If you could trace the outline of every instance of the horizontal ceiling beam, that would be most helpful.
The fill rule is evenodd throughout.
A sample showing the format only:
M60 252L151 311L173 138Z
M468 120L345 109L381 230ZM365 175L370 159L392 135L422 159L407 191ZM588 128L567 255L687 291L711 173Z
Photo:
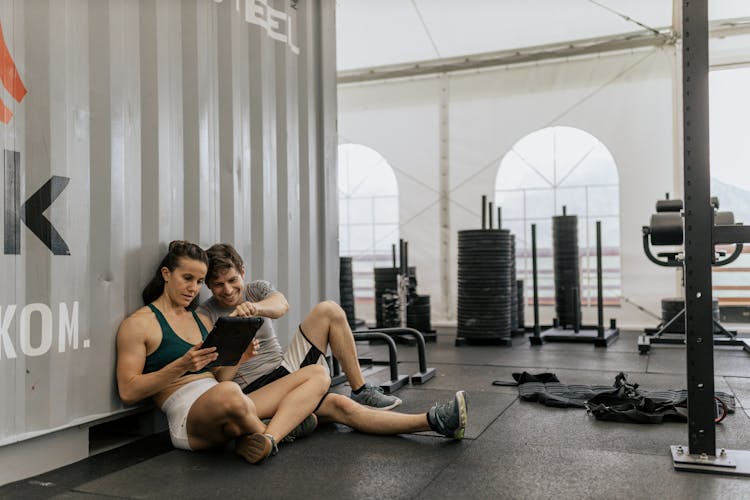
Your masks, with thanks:
M571 41L567 42L456 57L428 60L417 62L338 71L338 83L342 84L413 77L470 70L493 67L566 58L585 55L660 46L674 44L677 40L675 33L669 28L660 28L657 33L647 30L611 36ZM710 35L713 39L750 33L750 18L736 18L710 22Z

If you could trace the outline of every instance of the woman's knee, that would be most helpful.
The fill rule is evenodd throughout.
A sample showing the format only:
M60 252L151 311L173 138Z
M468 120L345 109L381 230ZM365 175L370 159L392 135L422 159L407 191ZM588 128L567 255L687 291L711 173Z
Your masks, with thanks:
M330 386L331 380L328 368L318 364L313 365L308 365L300 369L300 372L304 373L307 379L317 385L321 393L321 394L326 392Z
M218 383L220 384L216 387L219 391L219 402L226 416L231 419L241 419L256 412L255 406L251 399L244 394L236 383L228 381Z

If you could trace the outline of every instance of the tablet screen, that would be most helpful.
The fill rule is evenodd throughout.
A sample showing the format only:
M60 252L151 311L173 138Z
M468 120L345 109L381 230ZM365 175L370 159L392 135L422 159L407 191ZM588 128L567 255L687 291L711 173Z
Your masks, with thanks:
M218 318L212 330L203 342L202 348L217 347L218 358L207 365L207 367L220 366L235 366L263 323L263 317L233 317L223 316Z

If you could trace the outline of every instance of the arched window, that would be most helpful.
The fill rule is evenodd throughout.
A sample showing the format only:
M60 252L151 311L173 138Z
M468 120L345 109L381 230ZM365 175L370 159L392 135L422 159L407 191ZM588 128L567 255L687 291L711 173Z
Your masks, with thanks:
M501 160L495 183L495 202L502 210L503 228L510 229L516 236L517 267L519 279L523 279L527 298L532 298L531 225L536 223L539 290L540 304L554 304L554 287L552 241L552 215L562 215L562 207L566 207L568 215L578 215L581 293L582 305L596 305L596 221L601 220L602 230L603 294L605 305L619 304L620 289L619 192L619 177L613 157L601 142L588 133L576 128L557 126L538 130L520 139Z
M709 73L710 150L711 194L718 197L721 211L733 211L736 222L750 223L750 171L747 167L750 156L750 150L747 145L747 116L750 111L750 98L747 89L750 84L750 67L734 67L729 69L714 70ZM750 305L750 245L745 245L742 254L737 261L727 266L713 268L713 296L719 300L723 321L734 322L747 322ZM719 248L730 253L734 250L734 245L727 245Z
M358 315L365 315L373 309L374 291L374 267L388 267L392 265L392 245L399 242L399 205L397 181L392 168L382 156L371 148L357 144L341 144L338 149L339 224L340 256L352 256L354 291Z

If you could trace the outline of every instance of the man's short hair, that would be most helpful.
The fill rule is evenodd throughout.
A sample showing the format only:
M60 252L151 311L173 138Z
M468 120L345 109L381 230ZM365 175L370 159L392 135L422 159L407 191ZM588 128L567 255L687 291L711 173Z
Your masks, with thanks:
M225 243L218 243L208 248L206 252L209 260L208 269L206 277L206 284L210 286L214 279L229 269L233 267L240 273L244 270L244 262L237 251L231 244Z

